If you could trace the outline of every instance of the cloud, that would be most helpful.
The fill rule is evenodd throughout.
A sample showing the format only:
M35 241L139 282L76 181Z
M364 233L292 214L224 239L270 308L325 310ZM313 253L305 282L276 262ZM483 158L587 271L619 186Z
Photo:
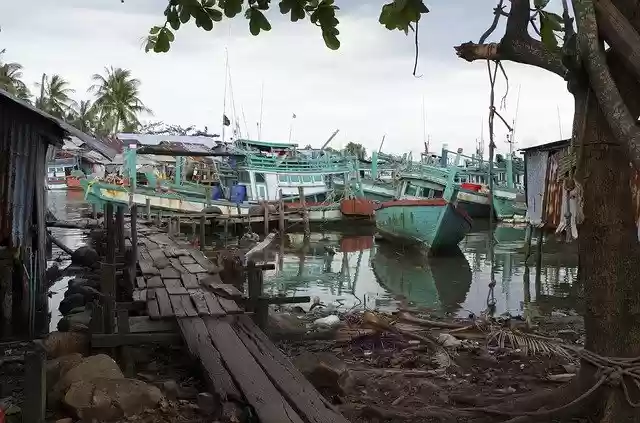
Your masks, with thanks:
M142 81L142 98L156 114L149 118L177 124L207 126L214 131L219 131L224 104L227 115L236 117L254 139L260 114L261 92L264 84L262 139L287 141L291 124L294 141L319 147L337 127L342 131L331 144L337 148L351 141L360 142L375 149L386 133L385 150L390 152L421 151L423 142L422 98L425 103L427 132L430 136L432 149L439 149L443 143L472 152L484 121L484 138L489 139L486 126L489 87L485 63L467 63L455 57L453 45L478 38L491 21L494 2L489 0L462 0L431 5L432 12L420 22L419 78L413 77L414 43L412 36L388 31L377 23L381 2L346 0L338 1L342 48L333 52L324 46L320 30L306 21L293 24L278 13L277 6L268 14L274 29L255 38L249 34L247 21L242 17L218 24L209 34L189 24L178 31L174 45L168 54L148 54L143 51L143 40L149 28L162 22L163 3L155 0L127 0L122 4L116 0L56 0L31 0L27 19L24 6L14 2L1 2L0 9L1 22L0 45L8 50L4 59L23 63L28 83L39 81L42 73L58 73L70 80L80 98L85 99L92 74L102 72L105 66L127 67ZM510 88L506 110L500 111L510 123L514 119L519 87L520 91L516 138L521 146L559 139L559 114L564 137L569 136L573 109L571 99L562 80L544 71L517 64L507 63ZM504 125L496 122L496 143L500 150L506 150ZM225 102L225 50L228 54L230 82ZM504 95L505 87L501 81L497 89L498 96Z

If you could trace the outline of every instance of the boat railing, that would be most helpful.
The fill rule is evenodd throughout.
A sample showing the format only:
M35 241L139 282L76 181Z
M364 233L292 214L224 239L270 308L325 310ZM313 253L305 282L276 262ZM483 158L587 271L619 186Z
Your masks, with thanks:
M247 155L239 163L240 166L249 167L253 169L271 170L281 172L298 172L302 173L321 172L341 173L350 171L351 167L350 162L344 158L317 158L313 159L292 157L293 158L271 157L267 156Z

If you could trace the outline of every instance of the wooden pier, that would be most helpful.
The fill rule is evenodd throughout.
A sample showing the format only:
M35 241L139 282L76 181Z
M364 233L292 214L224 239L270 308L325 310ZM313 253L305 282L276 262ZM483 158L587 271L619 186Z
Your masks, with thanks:
M191 355L202 367L210 392L223 403L229 401L250 408L262 423L347 422L315 389L266 336L259 326L265 323L268 303L298 302L309 301L309 297L287 298L270 298L262 296L262 271L270 265L257 265L252 260L230 272L222 272L222 266L211 262L204 254L153 227L138 224L135 206L131 213L131 224L127 232L121 216L125 212L120 207L114 220L112 207L108 206L105 215L107 241L102 286L103 297L93 303L92 342L93 347L116 348L125 373L132 372L127 348L133 345L163 342L175 343L182 339ZM245 276L249 279L249 297L241 292ZM122 273L116 268L116 256L125 257ZM233 274L236 280L222 280L221 275ZM117 274L123 274L118 282Z

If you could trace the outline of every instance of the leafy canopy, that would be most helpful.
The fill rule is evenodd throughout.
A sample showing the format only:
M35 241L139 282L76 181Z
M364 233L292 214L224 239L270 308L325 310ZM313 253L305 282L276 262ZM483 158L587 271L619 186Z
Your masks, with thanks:
M211 32L215 23L227 18L233 18L244 12L244 16L248 21L250 33L255 36L262 31L271 31L271 24L265 14L271 10L271 0L170 0L164 12L166 20L162 26L155 26L151 28L145 49L146 51L167 52L175 38L174 32L190 21L194 21L197 27ZM288 15L293 23L308 18L312 23L320 28L326 46L336 51L340 46L338 25L339 21L336 16L336 12L339 8L334 4L334 0L281 0L278 4L279 12L283 15ZM422 0L394 0L384 5L378 21L389 30L400 30L408 33L420 19L421 15L430 12Z

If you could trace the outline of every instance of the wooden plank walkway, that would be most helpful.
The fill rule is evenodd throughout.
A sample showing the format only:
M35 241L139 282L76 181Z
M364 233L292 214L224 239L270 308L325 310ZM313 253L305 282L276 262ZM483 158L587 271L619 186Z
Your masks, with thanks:
M190 354L199 361L205 372L205 378L211 390L223 401L235 401L251 405L261 423L347 423L346 419L327 402L254 323L237 302L245 297L235 286L223 283L218 274L220 270L200 251L182 246L166 234L149 227L138 226L138 262L140 275L136 277L133 296L135 302L145 303L149 318L158 322L175 320Z

